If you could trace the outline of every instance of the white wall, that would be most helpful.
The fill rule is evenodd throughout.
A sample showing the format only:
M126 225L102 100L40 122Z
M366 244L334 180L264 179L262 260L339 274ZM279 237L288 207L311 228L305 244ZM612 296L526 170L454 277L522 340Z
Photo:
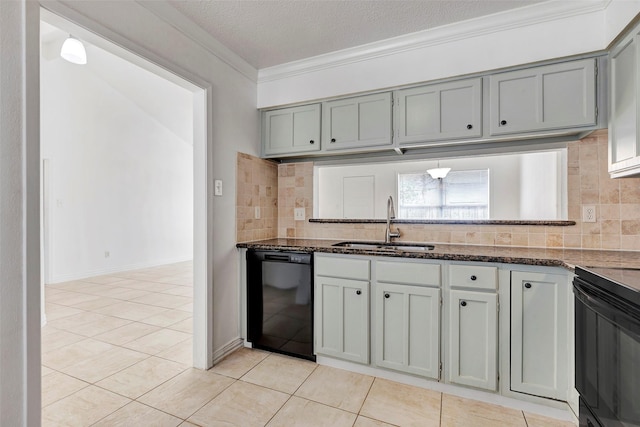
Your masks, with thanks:
M540 218L545 219L566 219L568 197L562 190L566 192L567 168L566 161L562 162L564 157L563 152L550 152L532 153L522 157L520 169L521 180L520 193L520 204L521 218L526 219Z
M56 56L41 61L41 156L49 160L49 212L48 249L49 255L47 284L112 272L192 259L193 253L193 140L187 140L165 122L142 108L146 103L130 96L128 87L115 87L100 76L105 74L126 75L128 81L137 82L138 93L151 93L158 103L170 104L176 110L189 109L188 114L178 114L190 130L193 122L193 96L190 92L156 76L98 48L87 46L89 62L87 66L74 65ZM95 62L99 62L99 73L95 72Z
M0 1L0 426L39 426L41 409L40 380L40 280L39 219L39 84L38 78L39 46L38 32L39 16L37 2L13 1Z
M612 0L608 5L605 11L604 23L605 27L605 42L609 45L619 34L625 27L640 11L640 1L636 0Z
M490 169L490 219L564 219L560 196L561 188L566 188L566 173L559 173L559 161L562 157L561 152L548 152L447 159L441 160L440 165L458 170ZM397 174L423 171L436 166L436 160L332 166L317 166L316 175L319 181L317 186L318 198L316 215L320 218L343 218L343 177L373 176L374 180L374 218L386 218L386 202L389 195L393 196L397 207ZM563 167L566 172L566 161ZM553 194L550 200L548 194Z

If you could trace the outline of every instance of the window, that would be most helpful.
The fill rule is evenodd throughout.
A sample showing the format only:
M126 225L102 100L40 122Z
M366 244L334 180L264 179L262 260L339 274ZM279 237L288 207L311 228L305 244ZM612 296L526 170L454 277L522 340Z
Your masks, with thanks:
M487 168L483 170L451 171L444 179L433 179L426 173L398 173L398 219L489 219L489 172Z

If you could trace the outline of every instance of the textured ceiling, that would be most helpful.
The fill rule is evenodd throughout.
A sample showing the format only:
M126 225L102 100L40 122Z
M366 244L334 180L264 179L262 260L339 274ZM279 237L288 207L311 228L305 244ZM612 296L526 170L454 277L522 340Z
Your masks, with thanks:
M530 5L543 0L315 0L170 0L170 4L189 19L256 68L260 69L406 34Z

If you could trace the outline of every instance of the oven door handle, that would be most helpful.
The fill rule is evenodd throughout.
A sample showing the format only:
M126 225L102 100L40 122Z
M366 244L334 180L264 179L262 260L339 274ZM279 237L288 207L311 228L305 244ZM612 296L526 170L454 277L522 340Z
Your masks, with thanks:
M619 325L632 334L640 339L640 313L637 308L632 307L601 292L594 291L592 285L576 277L573 282L575 297L586 306L613 323Z

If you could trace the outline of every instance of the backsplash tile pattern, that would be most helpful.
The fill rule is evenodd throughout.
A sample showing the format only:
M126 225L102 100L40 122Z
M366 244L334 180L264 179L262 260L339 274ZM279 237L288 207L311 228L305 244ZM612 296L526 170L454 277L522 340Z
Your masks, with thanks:
M313 162L302 162L300 163L282 164L278 165L278 201L279 209L278 232L278 237L297 237L298 235L305 234L309 224L308 219L312 217L313 213ZM305 221L294 221L294 208L305 208Z
M254 240L274 238L278 235L278 167L274 161L260 159L243 153L238 153L237 158L236 220L237 242L244 242ZM260 208L260 218L256 220L256 207Z
M452 225L399 225L402 235L399 241L409 241L531 247L640 250L640 178L610 179L607 170L607 130L600 130L583 139L568 144L568 219L576 222L575 226ZM274 165L278 170L277 192L279 205L277 236L266 233L264 238L276 237L319 238L353 240L383 240L385 228L384 224L328 224L307 222L313 212L313 162ZM583 205L593 205L596 209L597 223L582 223L581 213ZM293 221L293 207L305 207L305 221ZM237 231L246 239L238 241L250 240L246 231L248 225L238 218L238 226L245 224L245 229ZM265 161L253 158L252 164L258 165Z

